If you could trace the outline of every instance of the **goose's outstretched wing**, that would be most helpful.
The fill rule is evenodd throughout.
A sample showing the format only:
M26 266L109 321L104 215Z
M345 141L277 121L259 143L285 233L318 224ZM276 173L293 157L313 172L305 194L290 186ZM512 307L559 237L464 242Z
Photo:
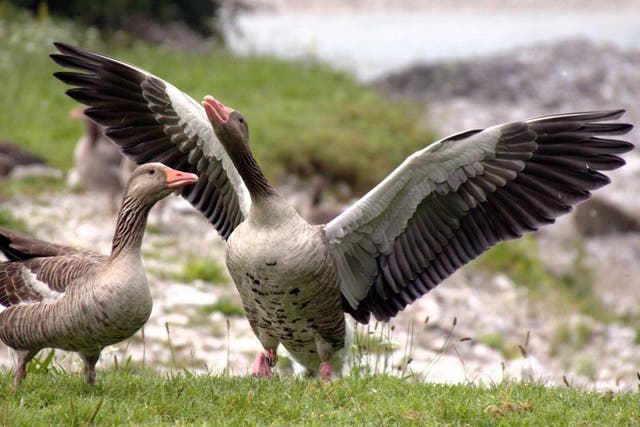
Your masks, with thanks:
M84 254L89 254L93 252L87 250L79 249L73 247L55 244L38 239L30 235L9 229L4 227L0 227L0 250L9 261L23 261L31 258L42 257L50 257L63 255Z
M81 276L105 261L106 257L95 252L46 242L26 234L0 227L0 249L10 261L0 263L0 305L6 306L57 298L63 294L68 286Z
M409 304L433 288L457 269L498 242L516 238L545 224L553 223L555 218L571 210L571 206L588 198L591 191L609 183L609 179L599 171L614 170L625 163L615 155L632 150L633 144L603 136L625 134L633 127L629 124L605 122L619 118L625 111L617 110L548 116L521 122L513 122L481 130L469 131L446 138L412 155L382 182L350 208L324 227L338 266L344 309L361 322L368 322L371 312L378 320L388 320Z
M117 60L83 49L61 43L53 43L62 54L52 54L51 58L61 66L78 70L83 72L57 72L53 75L68 85L77 86L65 92L72 98L90 107L85 110L85 114L97 123L107 127L105 134L122 148L123 153L138 163L161 162L175 169L196 173L200 178L197 184L183 188L181 194L211 222L221 236L226 239L239 223L243 221L249 209L250 199L245 185L223 147L218 141L201 105L172 85L145 71Z

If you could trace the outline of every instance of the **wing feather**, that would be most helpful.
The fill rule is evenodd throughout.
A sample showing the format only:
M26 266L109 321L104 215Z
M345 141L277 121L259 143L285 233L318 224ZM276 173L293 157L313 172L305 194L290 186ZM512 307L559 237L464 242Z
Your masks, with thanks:
M74 86L66 92L71 98L90 107L85 110L86 115L107 128L105 134L122 148L123 153L138 163L157 161L177 169L195 173L200 177L199 185L182 188L181 194L201 212L214 226L220 235L226 239L237 225L244 220L250 206L250 198L245 185L223 147L217 139L201 105L172 85L143 70L109 57L62 43L53 43L62 54L51 54L52 59L60 65L81 72L55 72L55 76L66 84Z
M68 286L81 276L105 262L106 257L93 251L78 249L72 247L59 245L40 240L29 235L0 227L0 249L10 261L0 263L0 305L7 306L24 303L41 301L45 299L57 298L63 294Z
M367 195L324 227L325 232L336 260L341 280L343 308L361 322L367 322L372 313L378 320L388 320L413 301L434 287L456 270L498 242L519 237L524 233L554 222L555 218L571 210L573 205L588 198L591 191L607 184L610 178L599 172L617 169L625 163L618 155L633 148L630 143L601 136L626 134L631 125L601 121L618 119L624 111L617 110L549 116L461 133L437 142L411 156Z

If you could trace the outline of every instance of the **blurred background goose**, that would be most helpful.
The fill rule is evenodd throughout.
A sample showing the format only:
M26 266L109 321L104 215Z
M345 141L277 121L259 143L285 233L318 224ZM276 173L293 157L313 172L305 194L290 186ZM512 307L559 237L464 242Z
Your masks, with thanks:
M268 182L251 153L248 143L248 125L243 115L207 95L201 105L162 79L123 62L76 47L55 43L60 53L51 56L59 65L83 71L54 73L60 80L75 87L66 92L74 99L89 106L85 114L108 128L106 134L137 162L160 161L200 175L199 184L183 189L181 194L201 212L227 242L226 262L242 298L249 322L266 353L258 353L251 373L270 377L279 344L283 344L297 363L327 379L341 370L346 342L345 312L364 324L373 316L385 322L462 266L498 242L511 239L550 223L610 180L600 172L620 168L625 162L616 155L630 151L633 145L609 136L628 133L632 125L613 122L623 114L623 109L555 115L462 132L436 142L408 157L403 163L371 191L326 225L312 226L300 216Z
M73 109L70 113L71 119L82 120L86 126L85 132L78 141L73 153L74 165L68 176L68 185L72 188L81 188L89 191L103 193L108 196L110 208L115 212L117 208L117 202L135 165L121 153L119 147L104 135L104 127L87 118L80 109Z
M85 363L85 377L88 384L95 382L95 366L104 347L128 338L141 328L150 316L152 302L140 253L141 245L148 214L154 204L174 191L197 182L197 176L175 170L159 163L151 163L139 167L134 171L126 187L113 238L111 254L107 256L94 252L42 241L31 236L0 227L0 249L9 260L0 264L0 304L8 308L0 313L0 340L17 351L18 361L14 381L17 386L26 375L26 364L43 348L50 347L79 352Z

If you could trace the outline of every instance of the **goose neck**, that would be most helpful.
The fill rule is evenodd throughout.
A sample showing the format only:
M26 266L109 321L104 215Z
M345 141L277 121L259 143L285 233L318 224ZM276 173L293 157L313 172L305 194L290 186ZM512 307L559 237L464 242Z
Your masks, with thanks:
M270 184L257 163L251 152L247 150L244 150L237 153L234 159L234 163L250 194L252 202L256 202L264 198L268 198L276 193L274 188Z
M139 254L149 212L153 204L146 201L140 196L127 194L124 198L117 218L114 236L112 244L111 259L116 259L124 255L133 253Z
M295 209L279 193L275 191L270 197L264 197L252 202L248 217L249 223L256 227L277 228L275 227L287 226L302 220Z

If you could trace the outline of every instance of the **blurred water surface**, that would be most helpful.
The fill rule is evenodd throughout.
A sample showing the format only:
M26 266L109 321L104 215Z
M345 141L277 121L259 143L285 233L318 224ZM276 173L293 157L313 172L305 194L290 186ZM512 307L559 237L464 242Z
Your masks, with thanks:
M597 41L610 42L624 48L640 48L640 9L629 8L617 9L613 8L569 9L553 10L516 9L487 11L453 10L436 11L422 10L407 11L389 10L319 12L314 10L276 13L261 12L239 16L233 29L228 30L228 39L232 50L242 54L255 53L267 53L286 58L316 58L327 62L340 69L351 71L360 79L366 81L415 62L462 58L493 53L510 48L566 38L582 37Z

